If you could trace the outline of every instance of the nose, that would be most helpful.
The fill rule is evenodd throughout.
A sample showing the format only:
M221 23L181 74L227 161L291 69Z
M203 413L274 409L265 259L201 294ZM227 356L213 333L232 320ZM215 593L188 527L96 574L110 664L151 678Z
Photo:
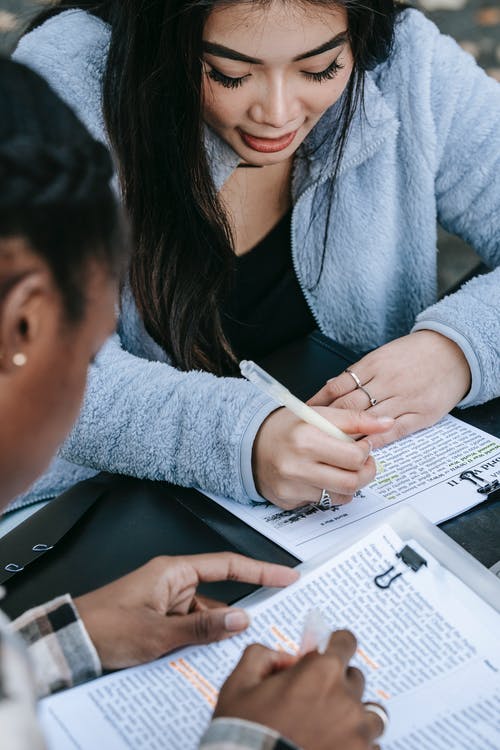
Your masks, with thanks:
M290 86L289 87L283 75L276 75L266 80L256 98L252 103L249 113L252 120L261 125L268 125L277 129L283 129L287 124L296 120L298 114L299 102Z

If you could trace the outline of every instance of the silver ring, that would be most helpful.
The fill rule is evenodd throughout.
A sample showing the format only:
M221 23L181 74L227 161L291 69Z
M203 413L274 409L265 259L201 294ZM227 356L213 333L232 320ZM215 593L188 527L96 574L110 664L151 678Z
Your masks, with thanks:
M375 703L369 702L364 703L364 709L368 712L372 713L376 715L381 719L383 726L382 731L377 739L381 738L386 732L388 728L389 724L389 717L387 713L383 707Z
M373 408L377 403L377 399L371 396L367 389L363 386L359 386L359 389L368 397L370 404Z
M331 498L327 490L323 488L320 500L316 504L318 507L324 510L330 510L333 506Z
M356 388L361 388L362 384L359 378L356 374L355 372L348 368L346 368L345 372L349 374L353 379L356 385Z
M360 389L368 398L371 406L375 406L377 403L377 399L371 396L367 389L363 386L358 376L350 369L346 368L345 372L350 374L356 384L356 389Z

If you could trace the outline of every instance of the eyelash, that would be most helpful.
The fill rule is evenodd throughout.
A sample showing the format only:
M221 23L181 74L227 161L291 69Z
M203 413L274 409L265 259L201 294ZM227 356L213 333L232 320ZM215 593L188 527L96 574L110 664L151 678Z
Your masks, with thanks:
M335 59L327 68L322 71L314 73L303 71L302 74L309 80L320 83L326 80L332 80L344 66ZM212 67L207 74L209 78L227 88L232 89L236 89L240 87L248 76L245 76L236 78L227 76L223 74L215 68Z
M232 89L236 89L240 87L247 76L240 77L236 78L227 76L223 74L215 68L212 67L207 74L209 78L227 88Z
M315 73L307 72L303 71L303 75L310 80L320 83L326 80L331 80L335 78L338 73L344 66L335 59L327 68L322 71Z

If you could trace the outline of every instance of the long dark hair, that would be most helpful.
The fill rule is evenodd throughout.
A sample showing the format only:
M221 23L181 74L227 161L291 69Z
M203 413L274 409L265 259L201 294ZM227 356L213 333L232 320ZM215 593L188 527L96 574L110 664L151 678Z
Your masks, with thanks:
M233 371L235 359L223 332L220 310L221 299L231 280L234 260L230 225L215 191L204 147L202 88L202 37L205 21L215 5L229 0L107 0L100 2L75 3L111 22L111 42L104 82L104 114L109 137L116 155L124 201L131 221L135 244L129 276L136 303L149 333L173 358L179 369L206 369L219 374ZM394 0L301 0L306 3L332 4L346 9L354 69L342 99L343 104L338 123L336 145L338 167L355 110L362 100L364 73L386 59L391 50L397 7ZM268 0L254 0L264 5Z
M86 275L92 261L97 262L113 276L118 276L126 262L126 243L122 213L113 194L110 182L113 172L111 160L105 148L90 136L74 114L38 75L19 63L0 58L0 220L0 244L6 238L23 237L33 251L46 262L61 294L68 322L79 322L86 308L85 285ZM15 279L0 278L0 297L15 283Z

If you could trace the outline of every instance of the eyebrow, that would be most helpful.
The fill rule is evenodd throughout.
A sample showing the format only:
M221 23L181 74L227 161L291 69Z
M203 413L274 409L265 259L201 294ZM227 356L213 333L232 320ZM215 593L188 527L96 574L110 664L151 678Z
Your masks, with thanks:
M239 52L219 44L203 41L203 51L218 57L253 64L263 64L263 60L256 58L250 57ZM347 41L348 36L346 31L339 33L334 37L321 45L311 50L301 54L293 58L293 62L304 60L318 55L342 45Z

